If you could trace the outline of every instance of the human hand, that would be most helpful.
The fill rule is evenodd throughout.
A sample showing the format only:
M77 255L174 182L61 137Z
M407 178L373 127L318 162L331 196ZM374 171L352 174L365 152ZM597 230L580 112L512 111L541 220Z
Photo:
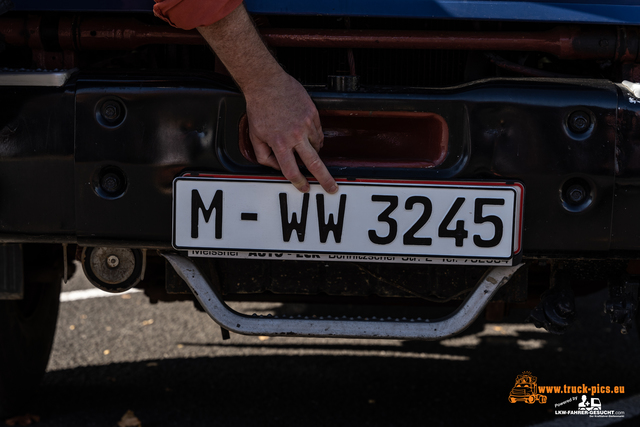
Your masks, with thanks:
M219 21L207 26L197 27L199 31L231 74L245 96L250 138L259 163L281 170L284 175L301 192L309 191L309 183L300 171L296 161L296 153L309 171L327 192L333 194L339 190L336 183L317 153L321 147L324 139L318 113L306 90L292 77L286 73L273 57L264 44L256 30L244 6L240 5L231 13Z
M247 114L250 138L259 163L282 171L283 175L301 192L308 192L310 187L307 180L300 171L295 156L296 152L309 171L318 181L326 192L332 194L338 191L337 184L318 155L318 151L322 148L324 136L317 110L306 91L299 82L283 71L268 81L263 81L259 88L254 87L244 93L247 105Z

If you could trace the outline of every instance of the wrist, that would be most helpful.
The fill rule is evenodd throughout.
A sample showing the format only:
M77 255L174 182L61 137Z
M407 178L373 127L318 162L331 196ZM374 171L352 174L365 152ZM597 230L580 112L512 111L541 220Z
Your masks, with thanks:
M265 93L269 93L276 88L281 88L289 86L291 78L274 59L274 65L261 68L259 72L253 73L243 80L242 81L236 80L247 101L260 96Z

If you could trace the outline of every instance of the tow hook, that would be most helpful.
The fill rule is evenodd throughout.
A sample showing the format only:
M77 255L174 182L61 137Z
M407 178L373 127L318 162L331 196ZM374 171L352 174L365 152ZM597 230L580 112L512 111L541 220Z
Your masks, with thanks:
M605 302L604 307L605 314L609 314L612 323L616 323L621 325L621 333L626 335L631 327L638 308L638 292L640 285L640 281L637 277L632 279L628 279L621 283L611 283L609 287L609 299Z
M551 280L551 288L542 294L540 303L534 308L526 320L534 324L536 327L545 329L551 333L558 334L563 334L575 317L575 305L574 294L568 283L565 272L563 270L561 265L556 265L553 269Z

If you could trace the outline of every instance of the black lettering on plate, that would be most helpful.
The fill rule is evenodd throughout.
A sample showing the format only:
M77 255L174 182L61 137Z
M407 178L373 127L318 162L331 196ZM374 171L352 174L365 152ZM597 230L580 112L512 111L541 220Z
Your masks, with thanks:
M297 212L293 212L291 215L291 221L289 221L288 205L286 193L280 193L279 195L280 209L282 228L284 242L289 242L293 231L295 230L298 238L299 242L304 242L309 201L309 194L307 193L303 194L302 210L299 223L297 217Z
M208 223L215 208L216 213L215 220L215 239L221 239L222 235L222 210L223 194L222 190L217 190L208 209L206 208L197 189L192 189L191 223L191 237L195 239L199 237L199 211L202 210L205 222Z
M449 225L455 217L458 212L465 201L465 197L458 197L443 220L438 229L438 237L445 237L454 238L456 247L462 247L464 239L468 238L468 232L464 227L464 220L458 220L456 223L456 228L452 230L448 229Z
M332 231L336 243L340 243L343 229L343 224L346 205L347 195L343 193L340 197L338 215L337 221L334 221L334 214L330 212L328 220L325 224L325 211L324 194L316 194L318 221L320 239L321 243L326 243L330 231Z
M258 218L258 214L256 213L241 213L241 220L246 221L257 221Z
M379 237L375 230L368 230L368 234L370 241L376 244L389 244L394 240L397 234L397 221L389 216L398 206L398 197L393 195L372 195L371 200L374 202L386 202L390 204L378 217L378 221L385 222L389 225L389 232L387 236Z
M405 203L405 210L412 210L415 204L423 204L423 213L413 226L404 234L403 241L404 245L423 245L428 246L432 244L432 238L428 237L415 237L415 235L428 221L432 213L432 202L428 197L422 196L410 196Z
M494 247L498 245L502 239L504 226L500 217L493 215L483 216L482 210L485 205L503 206L505 203L505 199L477 198L475 202L474 221L477 224L481 224L485 222L491 222L494 226L495 232L493 237L487 240L482 239L480 235L474 235L473 238L474 243L479 247L486 248Z

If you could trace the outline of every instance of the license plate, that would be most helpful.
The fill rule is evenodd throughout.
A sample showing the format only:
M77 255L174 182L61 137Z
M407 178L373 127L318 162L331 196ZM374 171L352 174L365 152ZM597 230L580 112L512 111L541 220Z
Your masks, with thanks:
M447 264L495 264L512 265L521 248L522 209L524 190L522 184L499 182L419 182L359 180L339 182L340 191L330 196L317 184L312 183L308 194L299 193L289 182L280 179L218 176L210 177L200 175L179 177L173 183L173 247L179 250L188 250L189 256L206 257L391 262Z

